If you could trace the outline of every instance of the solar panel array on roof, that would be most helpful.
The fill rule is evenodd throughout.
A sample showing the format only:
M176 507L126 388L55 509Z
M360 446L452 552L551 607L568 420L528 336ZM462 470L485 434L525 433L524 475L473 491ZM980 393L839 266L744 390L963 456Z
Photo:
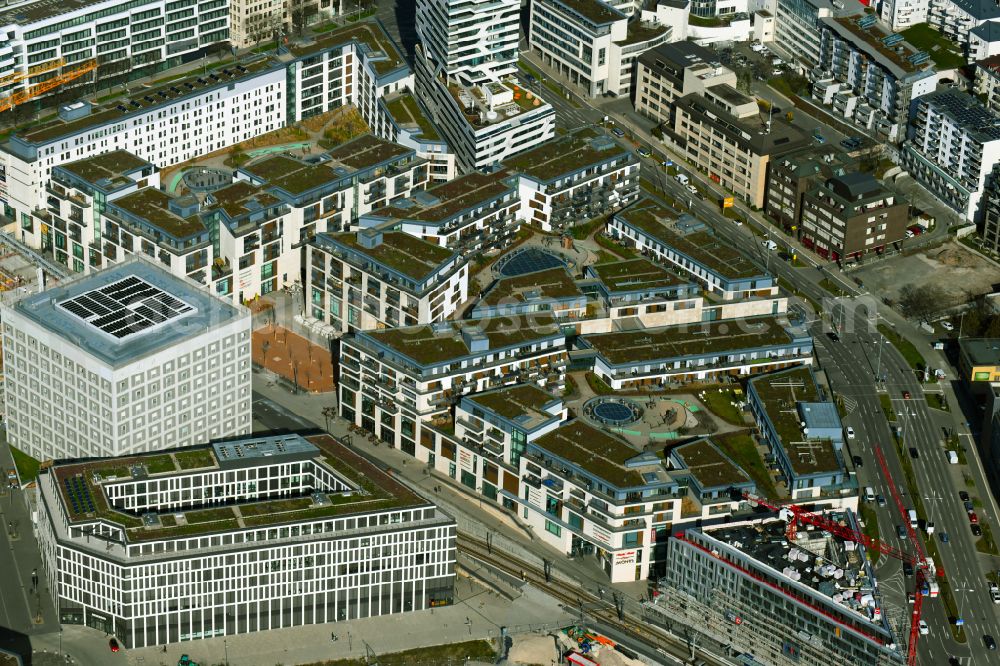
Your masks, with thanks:
M60 303L60 307L102 331L120 340L191 312L194 308L138 277L130 276L106 286L89 291Z

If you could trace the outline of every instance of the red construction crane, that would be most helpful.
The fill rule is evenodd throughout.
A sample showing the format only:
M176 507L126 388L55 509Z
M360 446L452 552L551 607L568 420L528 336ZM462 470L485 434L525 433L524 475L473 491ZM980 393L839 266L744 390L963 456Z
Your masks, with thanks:
M749 501L768 508L779 513L788 523L786 534L789 541L794 541L800 523L809 524L847 540L862 544L867 549L876 551L912 564L915 570L916 583L908 649L908 666L916 666L916 647L919 635L919 629L927 564L919 539L907 519L903 521L909 532L910 541L914 544L918 552L916 556L898 549L880 540L871 538L861 532L858 528L836 522L822 514L813 512L794 504L776 504L766 499L744 492L743 497ZM884 460L879 452L880 462L900 512L905 517L906 513L902 507L902 502L885 468Z

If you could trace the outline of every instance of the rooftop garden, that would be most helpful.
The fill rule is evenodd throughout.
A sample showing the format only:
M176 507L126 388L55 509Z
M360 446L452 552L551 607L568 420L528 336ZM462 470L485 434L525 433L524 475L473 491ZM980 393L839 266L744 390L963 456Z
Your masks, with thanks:
M452 251L403 232L382 232L382 243L372 248L367 248L358 243L354 232L329 235L334 240L361 254L368 256L373 260L416 280L422 280L431 274L456 255Z
M514 419L524 414L533 413L543 416L548 415L544 410L545 406L557 398L533 384L522 384L507 388L476 394L470 397L471 401L480 405L507 419Z
M955 69L965 66L966 60L960 47L942 34L926 23L920 23L900 32L905 40L917 49L928 53L939 71Z
M581 421L577 420L561 426L555 430L537 439L532 445L555 456L577 465L591 474L620 489L640 486L646 483L638 470L625 467L625 462L640 454L623 441Z
M702 487L707 489L731 486L748 482L750 478L725 455L707 438L677 447L674 452L681 458L688 469Z
M422 110L414 97L408 93L402 93L387 103L387 108L390 114L400 125L415 124L420 128L422 138L432 141L440 140L440 135L431 121Z
M627 292L653 289L680 285L688 282L674 273L643 258L636 258L631 260L617 261L597 264L592 267L606 287L610 292L623 291Z
M430 222L445 222L457 215L476 206L485 205L515 189L506 180L509 174L502 172L491 174L485 174L474 172L427 190L428 194L436 198L438 202L425 206L415 205L409 208L388 207L372 212L376 216L381 215L397 219L409 219Z
M582 292L563 266L550 269L501 279L496 282L483 299L483 303L488 306L495 306L513 303L521 303L527 302L529 293L535 292L542 299L564 299L582 296Z
M756 485L757 492L766 498L776 499L780 497L771 475L764 463L753 437L747 430L719 435L713 435L712 440L731 460L749 475Z
M175 238L182 239L205 232L206 227L198 215L192 215L186 218L179 216L169 210L170 196L153 187L146 187L135 192L119 198L110 205L119 208L145 221L152 226Z

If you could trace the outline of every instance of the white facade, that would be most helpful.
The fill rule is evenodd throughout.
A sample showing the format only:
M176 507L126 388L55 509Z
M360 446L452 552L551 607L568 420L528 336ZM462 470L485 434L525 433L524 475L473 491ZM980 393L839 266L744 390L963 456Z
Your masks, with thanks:
M37 459L118 455L156 450L249 433L251 425L250 312L219 300L147 262L137 260L89 277L70 281L2 308L8 442ZM63 304L89 290L100 289L134 275L190 306L193 310L160 326L118 339L66 310Z
M0 75L4 82L0 87L0 94L23 90L48 78L55 72L65 71L86 61L97 60L99 77L122 75L146 67L145 74L178 65L207 46L227 41L229 37L229 6L227 0L140 0L132 2L117 0L89 0L70 7L42 0L21 4L13 4L0 15ZM74 87L93 80L94 75L87 75L67 84Z
M416 8L416 30L427 57L464 86L477 86L515 74L519 48L519 18L520 4L518 0L418 0Z
M1000 159L1000 117L988 110L975 98L965 93L951 90L941 90L918 99L908 141L903 147L902 162L907 171L936 197L970 221L978 221L982 212L979 204L987 178L993 167Z
M131 649L220 636L416 611L452 602L455 571L455 523L434 506L410 494L393 496L388 477L327 437L304 439L295 435L226 442L207 449L176 451L178 461L194 452L206 456L201 469L151 472L140 480L101 477L103 470L117 464L145 465L162 456L58 465L39 476L39 518L35 527L41 549L43 570L63 624L83 624L111 634ZM62 485L82 487L72 476L82 469L98 478L82 482L97 511L86 514L68 498ZM226 499L254 509L268 501L284 502L283 515L265 511L239 519ZM113 509L151 513L157 518L147 528L140 519ZM192 530L203 510L216 513L214 521ZM181 504L169 498L182 492L189 500ZM185 530L176 530L178 520L185 520ZM90 538L91 531L106 538Z
M931 3L930 0L884 0L879 8L881 20L894 31L899 32L918 24L926 22L928 18L928 10Z
M993 2L978 0L929 0L926 16L926 22L950 39L964 46L968 44L971 31L990 22L1000 21L1000 8Z
M816 66L820 61L820 32L819 19L833 15L833 5L827 0L776 0L773 11L774 15L774 42L808 69Z

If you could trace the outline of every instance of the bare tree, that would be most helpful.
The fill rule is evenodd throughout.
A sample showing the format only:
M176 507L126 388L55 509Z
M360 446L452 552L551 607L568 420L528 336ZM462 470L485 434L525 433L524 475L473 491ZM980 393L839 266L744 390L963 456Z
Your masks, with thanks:
M898 301L904 313L910 317L925 321L933 314L941 309L942 305L946 302L946 296L942 288L937 285L931 284L920 286L909 284L901 288Z

